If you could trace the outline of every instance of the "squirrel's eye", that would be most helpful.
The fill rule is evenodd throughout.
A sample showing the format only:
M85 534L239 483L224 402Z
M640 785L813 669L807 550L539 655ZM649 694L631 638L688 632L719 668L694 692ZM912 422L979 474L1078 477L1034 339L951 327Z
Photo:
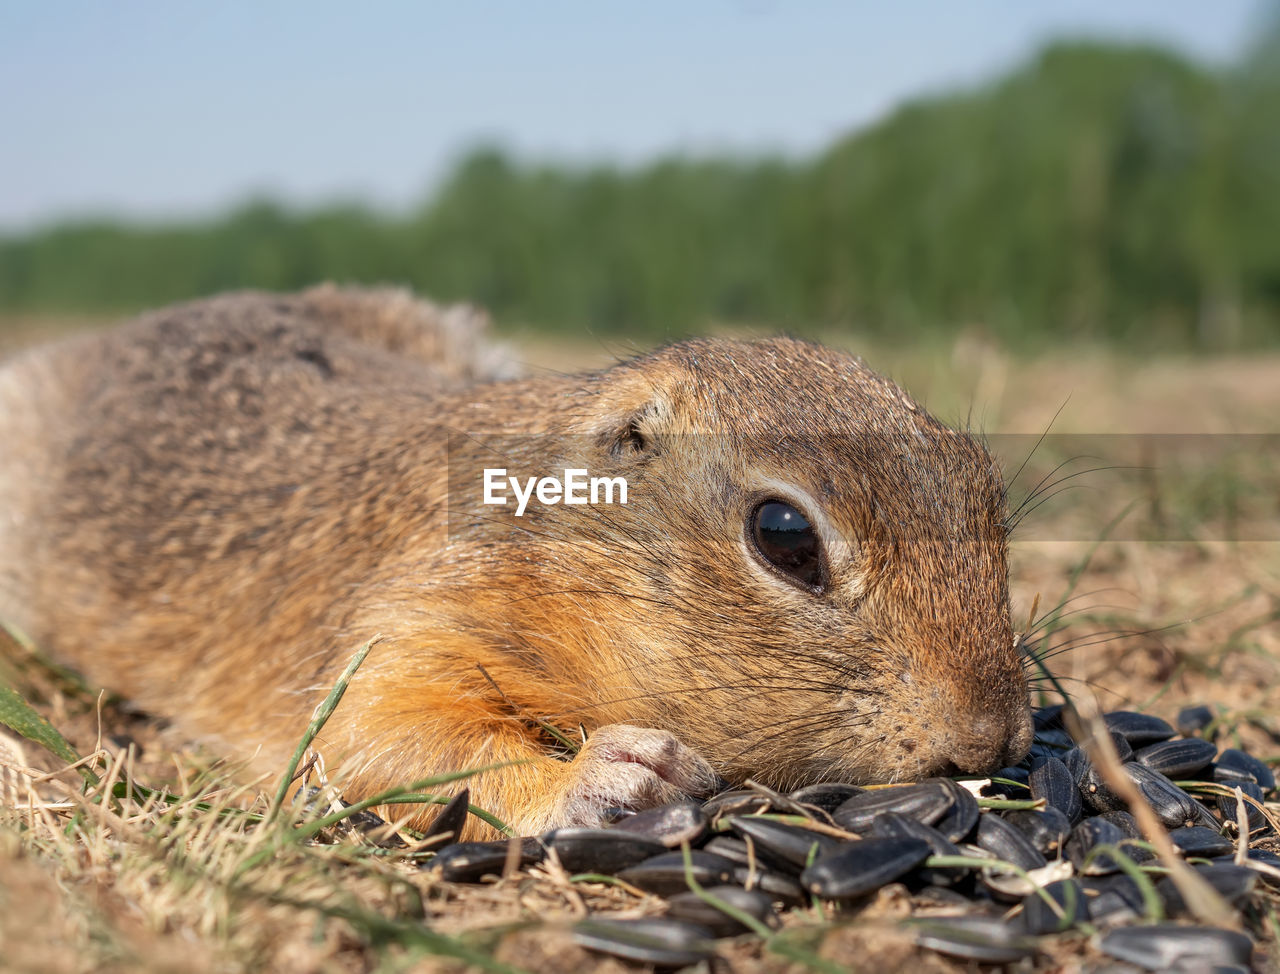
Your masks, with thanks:
M769 500L756 507L749 520L749 532L758 552L767 563L810 589L821 589L823 581L822 548L815 531L807 519L791 505L781 501Z

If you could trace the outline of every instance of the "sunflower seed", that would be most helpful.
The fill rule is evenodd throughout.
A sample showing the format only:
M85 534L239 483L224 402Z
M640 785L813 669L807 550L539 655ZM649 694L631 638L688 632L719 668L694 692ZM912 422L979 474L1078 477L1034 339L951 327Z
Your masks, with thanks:
M736 935L750 929L732 916L708 902L692 891L675 894L667 901L668 911L666 916L707 927L718 937ZM756 890L746 890L737 886L715 886L703 890L707 894L769 927L776 927L779 923L779 918L773 907L773 898L767 893Z
M1198 705L1185 708L1180 711L1175 720L1175 725L1179 733L1188 737L1198 733L1210 724L1214 718L1214 713L1208 706Z
M1179 740L1164 741L1145 746L1134 753L1134 761L1172 778L1181 778L1193 775L1210 765L1216 756L1216 748L1211 742L1195 737Z
M690 860L687 870L683 852L667 852L621 870L616 874L618 878L638 888L658 895L667 896L690 889L689 876L704 887L727 884L732 880L737 865L729 859L700 850L690 852Z
M1043 749L1047 751L1062 751L1073 747L1075 743L1070 734L1062 727L1048 727L1036 730L1034 741Z
M949 779L929 779L939 781L949 792L953 799L953 803L940 819L933 823L933 827L951 842L962 842L972 834L978 822L981 809L976 799L970 791L958 783Z
M989 812L982 815L977 831L977 845L996 856L1000 861L1010 863L1026 870L1044 867L1048 863L1041 853L1019 829L1000 816Z
M1134 748L1129 740L1123 735L1116 731L1111 731L1110 736L1119 762L1123 764L1131 760L1134 753Z
M722 856L742 865L748 864L751 858L751 851L745 841L735 836L723 834L714 836L703 846L704 850Z
M892 811L907 815L927 824L933 824L945 814L954 802L953 793L936 780L916 784L871 790L850 799L837 808L832 815L834 821L843 828L860 834L868 830L875 817L882 812Z
M992 780L983 786L981 790L982 797L1010 798L1026 798L1029 773L1025 768L1014 767L1001 769L992 775Z
M919 838L864 838L845 844L840 852L818 860L801 874L801 884L811 892L828 899L852 899L869 893L900 878L914 869L931 853L928 843Z
M1253 756L1234 748L1227 748L1218 756L1214 766L1214 780L1229 784L1239 780L1251 780L1263 788L1264 792L1274 790L1276 786L1275 776L1268 766Z
M486 876L501 876L508 859L510 841L505 839L496 841L455 843L441 848L423 868L438 873L442 879L452 882L478 883ZM541 841L535 837L518 840L520 850L517 862L521 867L541 862L545 854Z
M1246 855L1248 861L1262 864L1271 867L1271 871L1265 871L1256 870L1261 880L1269 886L1280 886L1280 876L1276 875L1275 870L1280 870L1280 856L1268 850L1250 848ZM1213 863L1236 864L1234 855L1214 857Z
M898 813L889 812L879 815L872 825L871 837L917 838L928 843L932 855L947 856L961 855L960 849L937 829ZM956 867L945 867L939 868L921 867L918 874L921 881L930 885L948 886L960 881L966 874L966 870Z
M1086 890L1090 920L1097 925L1110 925L1129 922L1138 918L1144 913L1145 905L1142 890L1129 875L1121 874L1084 878L1080 884Z
M1114 811L1105 813L1099 817L1117 826L1127 839L1142 839L1143 835L1133 815L1126 811Z
M769 798L757 792L749 790L735 790L721 793L707 800L702 807L704 813L710 821L715 822L723 815L743 815L773 811Z
M1150 804L1164 825L1174 828L1196 823L1199 817L1194 800L1163 775L1143 765L1131 762L1123 766L1124 771ZM1097 768L1090 768L1081 791L1086 803L1098 813L1127 810L1126 803L1106 782Z
M1184 856L1209 858L1232 853L1235 847L1234 843L1215 830L1201 826L1192 826L1174 829L1169 832L1169 837Z
M571 938L578 944L592 950L659 967L682 967L710 960L715 956L712 931L704 926L677 919L653 917L637 919L592 919L581 921L572 928Z
M1032 713L1033 728L1038 732L1044 729L1063 727L1063 704L1057 704L1034 709Z
M762 848L774 856L800 869L809 865L818 858L833 853L842 845L841 840L800 827L766 819L749 817L733 817L728 819L729 825L739 834L752 840L758 849Z
M469 788L465 788L444 805L423 836L423 840L438 839L443 840L446 835L455 843L460 837L468 815L470 794Z
M1117 846L1126 838L1123 831L1113 823L1099 817L1084 819L1074 828L1064 847L1065 855L1083 875L1102 875L1118 871L1121 867L1110 854L1105 852L1090 856L1095 847L1102 845Z
M1208 883L1228 902L1235 906L1240 906L1256 886L1259 873L1249 868L1228 863L1215 863L1210 865L1197 866L1194 871ZM1183 896L1171 877L1167 875L1156 884L1156 889L1165 907L1166 913L1173 917L1184 915L1188 912Z
M1047 807L1043 810L1027 809L1019 809L1006 812L1003 816L1005 820L1015 827L1047 858L1056 857L1072 828L1072 824L1061 811L1053 807Z
M749 890L759 890L775 898L793 904L804 903L806 894L796 878L776 870L758 868L754 870L744 865L740 865L735 868L732 882Z
M1103 814L1110 811L1125 810L1127 806L1121 796L1113 790L1097 767L1090 764L1080 790L1084 804L1096 814Z
M865 789L852 785L837 783L819 783L802 788L790 793L788 797L798 803L815 807L829 814L845 802L859 794L863 793Z
M1043 893L1051 897L1063 912L1061 918L1049 905L1040 894L1034 892L1027 895L1022 902L1022 925L1026 932L1033 935L1038 935L1062 932L1088 919L1088 907L1082 886L1076 879L1066 879L1053 882L1042 888Z
M1173 727L1159 717L1132 711L1114 711L1104 715L1104 721L1108 729L1123 736L1133 748L1172 738L1176 733Z
M1195 824L1196 820L1195 801L1166 776L1141 764L1130 763L1123 766L1126 772L1166 827L1175 828Z
M1246 935L1233 931L1209 927L1199 927L1168 924L1117 929L1105 934L1097 945L1106 954L1150 970L1166 970L1170 968L1206 971L1217 965L1250 965L1254 944Z
M915 925L915 940L918 945L952 956L992 964L1010 963L1033 955L1036 951L1036 942L1016 928L996 918L976 916L966 916L925 921Z
M642 836L659 842L668 848L677 848L683 841L695 845L707 832L709 823L706 815L698 804L693 802L678 802L672 804L639 812L615 824L612 829Z
M570 873L597 873L611 875L647 859L667 852L667 848L660 842L640 835L629 834L616 829L563 828L549 832L542 838L549 850L554 851L564 869Z
M1246 799L1251 798L1260 803L1263 799L1263 789L1252 781L1237 781L1231 783L1231 787L1240 789L1244 799L1239 803L1234 795L1218 795L1216 800L1219 810L1227 823L1233 825L1238 821L1238 805L1244 804L1248 827L1251 832L1264 828L1268 825L1267 819L1259 808Z
M1064 753L1060 758L1071 774L1078 787L1083 791L1092 768L1092 763L1087 753L1083 748L1075 747Z
M1032 797L1036 799L1043 799L1049 807L1057 808L1073 823L1080 819L1082 812L1082 800L1080 791L1066 765L1059 758L1051 757L1034 766L1029 777L1029 785Z

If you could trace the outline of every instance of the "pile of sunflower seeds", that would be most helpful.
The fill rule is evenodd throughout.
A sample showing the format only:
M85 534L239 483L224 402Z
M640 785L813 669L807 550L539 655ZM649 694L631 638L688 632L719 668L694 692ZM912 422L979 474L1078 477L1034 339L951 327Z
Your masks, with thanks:
M1008 963L1034 957L1050 934L1090 935L1103 954L1148 970L1248 970L1254 953L1251 938L1235 930L1151 921L1189 916L1182 893L1143 838L1134 818L1063 725L1060 706L1035 712L1036 742L1026 761L977 783L937 778L906 785L866 788L840 783L817 784L783 795L764 789L730 790L702 803L685 802L627 815L606 829L566 828L518 841L466 842L443 846L426 866L448 882L482 882L519 867L554 860L570 874L609 877L666 899L666 915L642 919L592 918L576 925L574 939L589 949L661 967L685 966L714 957L716 938L770 934L779 925L779 911L812 900L856 902L898 882L935 916L911 923L917 944L953 957L986 963ZM1275 806L1275 776L1265 764L1241 750L1219 747L1201 735L1214 719L1202 706L1182 711L1176 729L1161 718L1125 710L1103 716L1124 770L1154 810L1186 862L1231 905L1243 908L1264 884L1280 885ZM459 828L466 813L465 799L441 817L446 827ZM1236 824L1248 823L1243 843Z

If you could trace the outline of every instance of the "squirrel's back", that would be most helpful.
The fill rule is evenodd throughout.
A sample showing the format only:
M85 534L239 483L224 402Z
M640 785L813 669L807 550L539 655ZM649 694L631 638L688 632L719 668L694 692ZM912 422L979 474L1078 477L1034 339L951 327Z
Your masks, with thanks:
M18 354L0 366L0 599L0 618L44 644L66 647L94 680L123 689L169 677L167 656L139 645L135 665L115 656L99 668L79 637L110 641L135 629L162 645L164 634L188 632L182 604L180 564L194 576L210 559L246 563L241 582L233 568L220 572L234 584L252 585L249 564L273 560L302 587L311 583L296 557L320 511L339 509L325 500L327 486L339 491L337 468L354 440L374 448L387 423L384 398L404 400L405 426L431 415L440 394L513 374L512 362L486 338L484 313L465 305L441 307L397 289L350 289L322 286L294 295L235 293L156 311L113 331L80 336ZM392 457L372 457L368 476L386 475ZM130 680L129 665L152 668ZM319 569L340 576L337 565ZM372 392L381 400L365 408Z

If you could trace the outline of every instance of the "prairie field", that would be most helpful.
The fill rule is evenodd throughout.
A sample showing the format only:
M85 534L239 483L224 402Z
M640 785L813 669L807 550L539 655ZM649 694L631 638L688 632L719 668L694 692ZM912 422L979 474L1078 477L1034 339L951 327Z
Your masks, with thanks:
M298 972L489 970L625 972L637 967L577 947L566 930L586 914L639 916L662 913L663 899L551 867L524 871L485 886L449 885L422 868L429 854L379 846L341 822L311 827L327 811L276 805L278 780L247 780L220 756L191 746L166 725L49 664L39 649L0 634L0 683L12 685L76 752L59 754L0 727L0 970L54 973L87 971ZM1219 742L1235 744L1274 764L1280 756L1280 353L1203 358L1185 352L1132 356L1085 344L1018 356L971 334L949 344L908 347L829 336L895 377L940 418L981 432L1004 461L1013 505L1024 507L1011 549L1012 607L1016 623L1070 693L1095 693L1102 710L1137 709L1173 719L1183 707L1203 704L1215 709ZM768 948L757 938L719 941L717 971L966 970L971 966L916 947L898 923L910 910L903 888L890 886L861 904L837 909L816 903L788 911ZM529 369L571 370L603 365L635 349L619 344L512 337ZM1068 934L1018 970L1080 970L1104 962L1088 937ZM1258 940L1258 969L1280 953L1274 893L1265 891L1243 921ZM47 322L32 320L0 328L10 350L48 332Z

